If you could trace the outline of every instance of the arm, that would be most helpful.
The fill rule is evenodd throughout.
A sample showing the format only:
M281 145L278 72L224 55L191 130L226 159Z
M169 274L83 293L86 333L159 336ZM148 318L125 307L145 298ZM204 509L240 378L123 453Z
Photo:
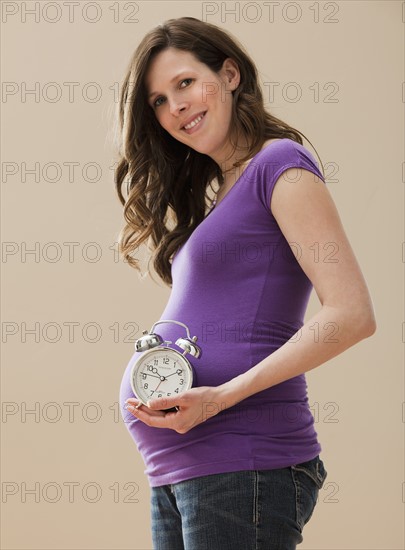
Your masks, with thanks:
M130 411L149 426L172 429L180 433L185 433L208 418L258 392L313 369L375 332L376 326L372 302L359 266L344 231L336 208L325 184L314 176L312 172L302 169L299 181L291 181L296 175L296 167L284 172L277 181L272 194L271 204L272 212L288 243L299 243L302 254L297 260L315 288L322 307L294 336L274 352L244 373L219 386L192 388L179 396L155 399L146 407ZM180 411L167 413L159 410L179 405ZM320 252L318 261L314 261L314 244ZM137 399L127 399L129 403L137 404Z
M296 167L284 172L277 181L272 194L271 207L274 216L287 241L299 244L302 255L296 259L312 283L322 305L321 310L302 326L297 333L278 349L246 372L217 387L217 401L229 407L256 393L313 369L341 353L361 340L372 335L376 329L376 322L371 298L358 263L343 228L339 215L326 185L310 171L302 169L299 181L292 181L296 174ZM314 243L319 253L319 258L314 259Z

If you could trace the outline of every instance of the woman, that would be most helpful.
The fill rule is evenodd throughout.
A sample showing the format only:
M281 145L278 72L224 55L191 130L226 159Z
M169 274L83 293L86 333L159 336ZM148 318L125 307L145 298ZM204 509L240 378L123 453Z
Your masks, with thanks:
M188 16L169 20L146 34L135 52L123 83L120 100L120 118L123 151L116 172L117 189L127 223L119 238L120 251L132 267L139 268L131 253L150 237L154 243L154 268L165 283L172 287L170 297L160 319L173 319L186 324L203 350L201 358L191 358L198 379L191 389L175 397L164 397L142 404L132 392L129 376L136 353L126 368L120 388L120 401L126 425L144 460L151 489L151 521L154 548L164 550L293 549L303 541L303 528L311 517L327 474L308 402L305 374L376 331L372 300L322 175L297 130L265 111L254 64L237 40L216 26ZM322 309L304 325L305 311L313 286L322 304ZM159 324L158 334L172 342L182 335L174 324ZM219 189L208 213L207 190L216 180ZM120 190L126 180L127 198Z

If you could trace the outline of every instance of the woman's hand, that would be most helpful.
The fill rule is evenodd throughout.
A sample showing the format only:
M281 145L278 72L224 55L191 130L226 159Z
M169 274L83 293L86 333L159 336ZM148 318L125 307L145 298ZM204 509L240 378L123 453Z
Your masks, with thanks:
M195 426L205 421L209 418L215 415L227 407L224 402L220 403L220 394L217 387L202 386L187 390L179 395L155 399L148 401L148 406L141 405L139 409L134 408L140 402L135 398L130 398L126 400L127 408L135 417L152 427L172 429L181 434L188 432ZM166 412L160 409L167 409L177 406L179 410L172 412Z

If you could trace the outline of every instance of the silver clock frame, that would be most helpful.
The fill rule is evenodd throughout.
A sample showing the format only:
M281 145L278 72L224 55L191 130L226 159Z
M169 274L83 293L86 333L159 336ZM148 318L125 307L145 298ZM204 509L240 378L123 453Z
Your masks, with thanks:
M197 336L190 337L190 333L188 328L185 324L175 320L161 320L154 323L150 331L144 330L142 337L135 341L135 350L138 352L143 352L141 357L136 360L131 370L130 377L130 382L132 390L140 402L136 408L138 408L143 404L147 406L142 397L143 389L136 386L136 382L140 367L144 364L145 357L158 351L165 351L171 355L177 356L178 360L184 360L185 366L188 371L188 375L189 381L182 392L191 388L195 379L193 367L185 355L189 354L197 358L201 357L202 351L200 347L196 344ZM175 344L185 351L181 353L173 348L163 345L173 343L169 340L163 340L159 334L154 333L155 326L162 323L174 323L184 327L187 334L187 338L178 338ZM178 410L178 406L170 409L166 409L166 411Z
M131 370L130 379L131 388L139 401L146 406L146 403L143 399L144 389L137 387L140 370L148 359L148 356L164 351L169 353L172 358L175 353L176 355L176 360L184 362L184 365L187 370L188 377L188 381L185 385L182 391L186 391L191 388L194 380L194 374L193 367L185 356L186 351L182 354L172 348L165 346L157 346L144 352L140 358L135 362ZM158 395L149 396L149 399L153 399L158 398Z

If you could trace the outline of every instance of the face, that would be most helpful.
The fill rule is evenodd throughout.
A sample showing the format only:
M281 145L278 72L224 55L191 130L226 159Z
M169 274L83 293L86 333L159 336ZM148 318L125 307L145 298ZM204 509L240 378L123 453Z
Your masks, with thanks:
M208 66L200 62L189 52L173 48L169 48L159 53L152 61L145 76L147 95L152 94L148 99L148 103L153 110L159 124L174 138L201 153L209 155L220 165L230 152L229 133L232 104L232 92L239 84L240 74L236 63L230 58L226 59L219 73L212 72ZM190 122L198 118L201 113L204 117L193 127L183 128Z

